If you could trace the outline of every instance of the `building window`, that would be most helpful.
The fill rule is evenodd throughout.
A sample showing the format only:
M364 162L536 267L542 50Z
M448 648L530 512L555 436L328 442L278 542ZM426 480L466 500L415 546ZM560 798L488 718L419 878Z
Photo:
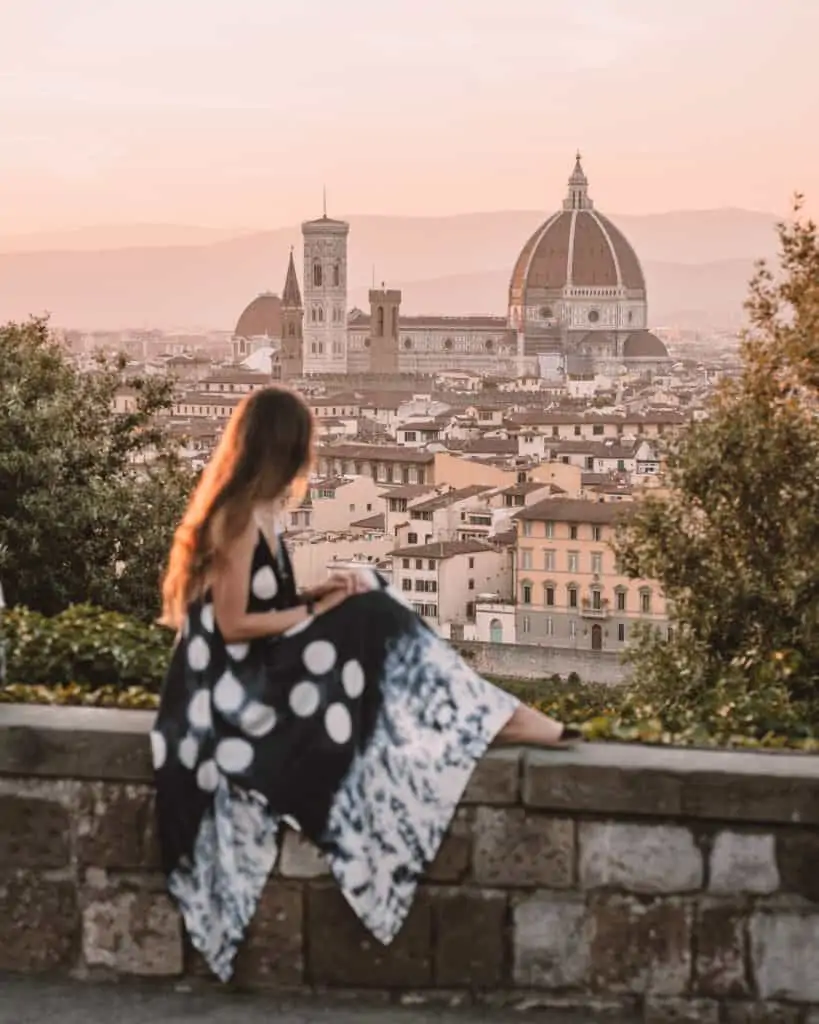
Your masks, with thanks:
M475 560L474 557L469 557L468 562L468 567L469 569L473 569L475 564Z
M644 589L640 591L640 609L642 614L651 614L651 591L648 589Z
M412 587L412 580L406 577L402 579L402 591L411 591Z
M523 616L521 624L523 634L524 633L529 633L531 630L531 622L529 616Z
M592 526L592 537L593 541L597 542L601 541L602 537L602 528L598 525Z
M526 537L530 537L532 534L532 525L531 521L524 520L523 523L523 535Z
M503 642L503 626L501 620L497 619L493 619L490 623L490 643L499 643Z
M402 561L402 565L403 569L409 569L410 567L410 560L406 558L405 557Z
M547 617L545 620L545 635L551 637L554 635L554 621L552 617Z
M591 571L595 574L602 574L602 553L596 552L591 554Z
M420 571L423 570L423 560L419 559L416 559L415 564L415 569Z
M572 524L570 527L570 540L576 540L578 536L578 528L576 524Z
M426 592L426 581L422 579L415 579L414 589L417 591Z
M598 611L602 609L602 596L600 591L596 589L592 591L592 609Z
M323 280L321 262L315 261L313 265L313 283L314 287L321 287Z
M475 583L474 579L469 579L468 582L468 590L474 590L475 588Z
M340 265L337 261L333 267L333 284L336 288L340 286Z
M434 571L436 567L436 564L434 560L430 559L428 562L428 568L430 571Z
M528 581L522 584L521 592L522 590L522 604L528 605L532 603L532 585Z
M546 585L544 589L544 601L545 605L550 607L555 605L555 589L553 585Z
M582 430L581 425L575 425L574 428L574 435L577 436L581 436Z
M574 573L578 572L579 562L579 552L569 552L567 556L567 571Z
M624 642L626 637L626 628L624 623L618 623L618 642Z
M568 606L571 608L578 608L578 592L576 586L569 586L567 589Z
M545 523L545 535L547 539L554 539L554 523L550 521Z
M604 431L604 426L601 424L594 424L592 432L594 436L599 436L603 435Z
M617 611L626 611L626 591L620 589L617 593Z
M544 571L555 571L555 554L554 550L546 550L544 553Z
M378 306L376 313L376 337L383 337L384 331L384 307Z
M418 537L417 533L409 533L407 539L408 545L414 545L418 543Z
M521 551L521 569L532 569L532 553L530 549L525 549Z
M569 624L569 633L570 639L576 639L577 635L577 624L575 620L571 620Z

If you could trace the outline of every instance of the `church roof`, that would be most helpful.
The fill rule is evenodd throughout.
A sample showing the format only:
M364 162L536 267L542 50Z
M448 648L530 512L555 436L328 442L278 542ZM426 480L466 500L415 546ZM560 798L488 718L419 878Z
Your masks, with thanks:
M285 283L282 295L281 306L291 309L302 309L302 301L294 260L292 246L291 248Z
M277 338L281 337L281 310L282 302L278 295L271 292L266 292L257 296L245 309L240 316L233 335L242 338L266 337Z

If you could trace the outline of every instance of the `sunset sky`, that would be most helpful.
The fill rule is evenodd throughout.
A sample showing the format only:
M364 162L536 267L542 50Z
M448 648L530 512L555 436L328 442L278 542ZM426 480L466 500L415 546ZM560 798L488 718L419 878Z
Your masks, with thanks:
M819 0L345 0L0 0L0 233L27 232L91 225L149 222L268 229L320 213L322 185L326 181L330 214L438 214L516 208L548 210L559 204L579 146L597 205L614 214L736 206L784 214L797 187L807 193L811 211L819 209Z

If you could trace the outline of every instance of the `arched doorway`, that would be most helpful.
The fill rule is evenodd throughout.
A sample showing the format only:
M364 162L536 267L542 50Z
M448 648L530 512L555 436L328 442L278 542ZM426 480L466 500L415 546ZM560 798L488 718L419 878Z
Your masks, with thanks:
M492 619L490 625L490 643L503 643L503 629L502 622L497 619Z
M603 644L602 628L598 623L592 626L591 639L591 650L598 651L602 650Z

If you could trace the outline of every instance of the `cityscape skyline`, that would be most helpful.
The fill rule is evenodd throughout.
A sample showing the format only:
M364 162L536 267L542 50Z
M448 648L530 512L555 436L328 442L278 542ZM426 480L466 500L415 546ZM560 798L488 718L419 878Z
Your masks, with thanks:
M0 47L0 125L5 143L0 158L0 233L5 236L104 224L157 223L202 225L240 231L274 228L319 214L325 185L330 213L434 216L491 210L548 209L565 182L567 164L579 147L594 175L598 204L613 215L733 207L786 215L794 190L806 192L810 211L819 193L819 142L805 128L819 105L819 82L804 75L819 26L819 7L794 1L724 0L679 6L640 0L589 0L580 10L522 0L512 21L498 3L450 0L431 13L397 0L386 10L366 0L337 9L326 2L274 11L261 1L177 0L170 10L151 0L130 11L94 0L77 0L68 11L54 0L34 0L6 15Z

